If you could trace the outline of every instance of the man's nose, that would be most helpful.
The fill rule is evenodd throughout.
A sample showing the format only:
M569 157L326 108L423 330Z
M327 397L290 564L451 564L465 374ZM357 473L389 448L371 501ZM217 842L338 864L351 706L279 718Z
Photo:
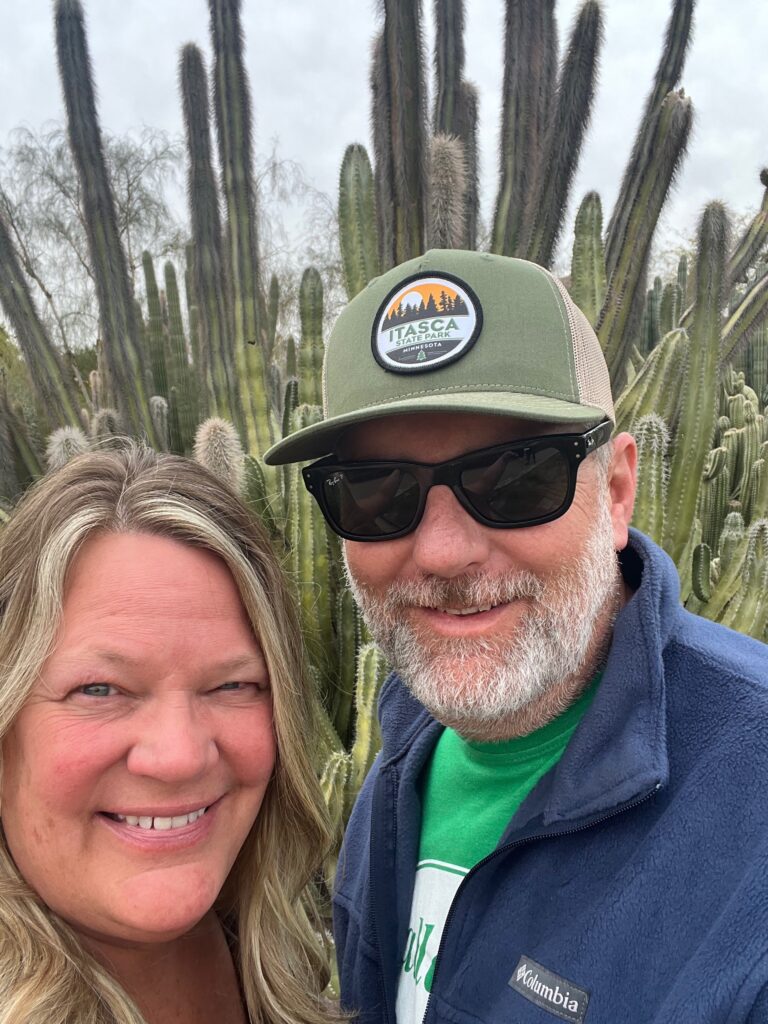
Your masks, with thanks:
M423 516L414 534L413 558L422 572L451 579L486 563L490 553L489 529L472 518L447 486L440 485L430 488Z
M151 702L141 712L136 736L127 758L127 767L132 773L170 783L178 783L193 780L205 774L219 759L218 743L203 711L196 707L193 696L182 694Z

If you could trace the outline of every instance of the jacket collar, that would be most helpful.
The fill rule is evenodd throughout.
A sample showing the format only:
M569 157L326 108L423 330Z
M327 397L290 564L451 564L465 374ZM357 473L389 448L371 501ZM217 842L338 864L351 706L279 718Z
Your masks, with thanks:
M511 824L515 832L533 827L554 827L561 823L583 823L613 812L617 807L636 801L667 783L669 771L666 738L666 715L663 652L680 612L678 575L672 560L647 537L631 529L629 546L619 555L624 578L636 591L617 617L607 664L597 693L558 764L538 784L518 810ZM410 749L420 762L427 760L439 727L393 672L383 686L380 704L383 742L382 765L400 760ZM419 767L410 762L408 774Z

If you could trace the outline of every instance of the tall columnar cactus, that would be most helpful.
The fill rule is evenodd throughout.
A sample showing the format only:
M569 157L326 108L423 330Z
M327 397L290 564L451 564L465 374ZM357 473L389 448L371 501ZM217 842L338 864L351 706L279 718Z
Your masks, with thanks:
M730 476L728 468L728 450L721 446L709 451L705 462L699 494L698 517L702 524L702 540L713 551L717 551L721 532L727 511L730 491Z
M542 159L541 185L535 200L528 212L526 255L528 259L547 267L551 265L563 222L564 214L592 108L599 55L603 39L602 9L598 0L586 0L578 13L558 80L556 93L546 130Z
M755 281L730 315L722 331L722 357L726 360L731 358L751 335L757 331L768 316L768 272Z
M607 247L606 258L609 280L605 302L599 318L597 330L605 355L614 389L623 383L627 359L632 342L632 317L636 294L643 285L645 269L657 221L686 149L692 123L692 108L689 100L681 93L672 92L665 98L658 116L650 122L650 134L643 152L645 158L639 179L636 200L623 223L622 243L616 251L614 265L609 264Z
M602 209L599 195L595 192L589 192L583 199L576 216L571 268L571 294L574 301L584 313L591 324L595 325L604 301L606 288L606 277L604 253L602 238Z
M665 547L675 560L680 558L690 534L690 525L694 517L700 480L715 428L721 320L726 282L726 263L729 239L729 225L724 207L719 203L710 203L705 209L700 225L697 243L696 296L693 326L685 370L683 398L671 469Z
M172 263L166 262L164 268L164 277L169 319L168 323L166 359L170 399L170 388L176 389L175 407L178 418L179 440L179 452L182 454L191 451L196 427L204 410L200 403L201 391L199 378L190 364L182 316L180 298L175 270Z
M616 425L618 430L633 430L633 425L642 417L655 412L665 421L670 429L674 430L677 414L678 395L668 382L678 380L686 359L689 342L687 331L680 329L668 333L650 354L633 380L620 394L616 403Z
M322 371L324 350L322 334L323 322L323 288L321 276L315 268L309 267L303 274L300 287L299 305L302 333L299 355L299 403L321 407L323 403L322 388Z
M638 451L638 466L637 473L638 483L633 524L658 542L662 540L664 532L664 520L667 503L667 491L668 477L667 454L670 439L668 431L663 419L652 413L638 420L635 429Z
M464 0L434 0L435 38L435 92L433 122L433 133L454 136L461 142L466 177L462 199L464 208L464 229L461 247L471 249L476 247L477 225L479 210L479 176L477 134L478 100L475 86L464 79L465 48L464 43Z
M382 265L384 269L420 254L424 247L426 207L425 186L426 132L421 0L383 0L384 24L378 47L376 74L376 96L374 101L375 141L379 203L391 201L392 231L380 230Z
M4 218L0 210L0 303L15 334L29 372L29 378L45 416L49 418L51 424L67 424L72 427L80 426L78 393L71 375L67 373L59 353L38 314L26 279L23 273Z
M351 809L351 804L373 762L381 743L380 731L376 711L376 702L385 672L386 665L376 646L372 644L367 644L360 649L357 666L356 707L356 728L355 739L352 749L352 760L349 799L347 806L347 814Z
M347 297L351 299L362 290L371 279L379 275L381 268L376 211L374 176L366 150L361 144L351 144L345 151L340 173L338 218L341 254Z
M465 197L467 185L467 177L463 146L458 137L438 133L433 136L430 143L429 152L427 246L431 248L462 248L465 236Z
M233 420L244 438L246 430L234 381L234 355L225 288L224 259L218 192L213 167L211 147L208 84L202 53L195 44L188 44L180 51L179 80L187 143L188 167L187 190L193 243L187 254L190 284L187 294L195 297L199 377L204 384L215 412L221 417Z
M111 388L118 402L122 417L133 433L146 434L151 443L156 441L144 376L145 364L140 345L140 336L126 259L120 239L114 202L107 171L97 116L91 66L80 0L56 0L55 9L56 42L60 76L66 106L69 140L81 188L83 216L100 316L101 332Z
M557 62L557 42L553 0L520 1L506 3L504 55L504 76L502 88L502 118L500 148L500 177L493 222L491 248L493 252L513 256L521 254L525 235L526 219L542 166L544 141L555 89Z
M663 49L650 94L647 99L630 158L607 230L606 239L606 267L610 278L619 266L627 241L635 233L632 225L639 209L645 217L652 217L654 227L659 215L645 208L648 178L654 175L654 152L663 134L657 122L664 116L663 111L668 95L679 83L691 37L695 0L674 0L673 10L667 28Z
M210 26L214 56L214 107L224 203L226 212L227 274L232 322L236 383L248 433L248 443L252 452L264 452L271 442L273 432L266 395L264 357L265 323L260 270L252 146L252 107L243 50L243 36L240 17L240 0L209 0Z
M145 251L142 255L142 266L144 275L148 315L145 335L149 356L149 365L153 380L152 394L165 396L168 392L168 383L165 358L165 328L159 290L157 284L151 253Z
M768 168L763 168L760 173L760 181L764 188L764 192L760 209L747 227L734 249L729 262L729 281L732 286L742 281L760 253L764 251L768 242Z
M319 691L326 709L332 705L336 682L334 658L335 642L332 614L333 573L328 533L324 520L318 506L304 485L298 465L289 465L287 469L287 539L289 550L288 565L299 589L299 603L302 626ZM316 406L300 405L292 416L291 431L305 427L321 418L323 412Z
M750 528L747 537L747 546L744 560L740 588L729 604L721 620L724 624L761 640L765 640L768 623L768 602L765 595L768 590L768 519L757 520Z

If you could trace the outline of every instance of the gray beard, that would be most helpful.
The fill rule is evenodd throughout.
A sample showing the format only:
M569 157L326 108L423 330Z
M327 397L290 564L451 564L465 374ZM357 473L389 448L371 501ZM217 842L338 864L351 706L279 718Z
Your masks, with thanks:
M512 571L498 576L470 575L447 580L436 577L394 582L383 596L348 576L351 587L374 639L415 697L439 720L467 736L481 737L492 724L519 714L545 695L559 689L566 698L565 705L588 682L606 652L613 619L618 609L620 576L614 546L611 519L606 503L598 500L594 527L581 558L543 577L527 571ZM413 626L406 615L408 607L469 607L510 602L527 597L529 605L511 635L483 638L437 638ZM563 709L555 706L554 715Z

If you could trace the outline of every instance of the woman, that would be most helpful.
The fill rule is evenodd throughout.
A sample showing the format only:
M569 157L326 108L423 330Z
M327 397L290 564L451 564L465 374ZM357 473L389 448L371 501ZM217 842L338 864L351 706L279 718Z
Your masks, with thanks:
M31 489L0 533L0 733L2 752L0 867L0 1024L167 1024L328 1021L333 1013L322 997L328 968L310 885L329 842L325 811L310 760L313 704L302 666L300 633L292 599L264 534L241 503L203 468L186 460L134 446L81 456Z

